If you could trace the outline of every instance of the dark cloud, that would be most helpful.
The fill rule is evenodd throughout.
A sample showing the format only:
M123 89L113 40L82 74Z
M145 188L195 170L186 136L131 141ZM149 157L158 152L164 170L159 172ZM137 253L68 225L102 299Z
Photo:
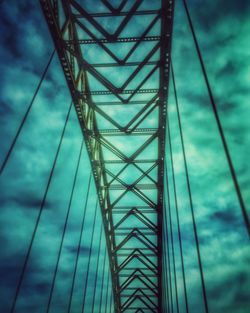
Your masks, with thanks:
M212 221L221 220L226 223L230 224L230 226L235 226L235 223L237 223L237 220L235 218L235 214L233 214L229 212L215 212L211 217Z
M186 1L191 4L189 4L191 14L195 22L197 22L196 26L204 30L205 31L210 29L216 26L216 24L221 22L226 16L231 16L235 18L240 19L246 16L250 10L250 5L248 1L236 1L220 0L220 3L211 1L204 4L204 1L200 0L193 0L191 1Z
M67 246L65 247L70 254L76 255L78 250L78 246L77 245L75 246ZM81 246L80 249L80 254L83 255L88 255L90 251L90 248Z
M6 116L10 115L14 113L14 109L8 105L5 101L1 101L0 106L0 114L3 115L8 115Z
M31 196L27 195L26 196L22 195L22 197L17 198L13 199L17 204L17 205L22 207L25 209L32 209L36 210L40 209L41 204L42 202L42 198L38 197ZM45 203L44 209L48 209L52 208L53 205L54 204L47 200Z

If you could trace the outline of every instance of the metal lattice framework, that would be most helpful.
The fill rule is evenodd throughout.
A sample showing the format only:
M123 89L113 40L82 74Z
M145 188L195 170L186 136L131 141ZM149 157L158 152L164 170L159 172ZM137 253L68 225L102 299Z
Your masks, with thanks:
M91 163L101 208L106 236L111 270L116 312L161 312L162 227L163 187L166 113L169 73L169 68L173 10L173 0L154 1L144 0L103 1L70 0L40 0L72 97L85 140Z

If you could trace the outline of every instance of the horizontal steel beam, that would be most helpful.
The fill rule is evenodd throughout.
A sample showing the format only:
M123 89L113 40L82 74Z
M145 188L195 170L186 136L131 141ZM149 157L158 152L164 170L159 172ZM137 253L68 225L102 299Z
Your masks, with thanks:
M100 17L98 18L105 17L122 16L126 16L130 13L127 11L119 11L121 12L114 11L114 12L96 13L90 13L89 15L92 17ZM160 10L142 10L140 11L136 11L132 14L135 16L140 15L150 15L159 14L160 12ZM79 14L73 14L74 17L79 18L85 18L83 15Z
M118 63L95 63L89 64L92 66L98 68L109 67L107 68L114 67L127 67L138 66L142 63L140 62L128 62L120 64ZM159 61L150 61L145 63L145 66L152 65L158 65L159 63Z
M159 91L160 90L155 88L153 89L140 89L138 90L134 89L120 90L118 89L114 90L114 92L107 90L93 90L87 91L81 94L85 99L86 94L87 95L109 95L126 94L135 94L133 93L139 94L143 94L156 93L156 95ZM126 99L123 100L126 101Z
M119 43L124 43L135 42L144 41L142 42L149 41L157 41L161 40L161 37L159 36L146 36L144 37L124 37L118 38L114 40L113 38L107 38L87 39L79 39L72 41L74 40L66 40L65 43L66 45L71 46L71 45L76 43L80 45L92 44L105 43L110 43L114 44Z

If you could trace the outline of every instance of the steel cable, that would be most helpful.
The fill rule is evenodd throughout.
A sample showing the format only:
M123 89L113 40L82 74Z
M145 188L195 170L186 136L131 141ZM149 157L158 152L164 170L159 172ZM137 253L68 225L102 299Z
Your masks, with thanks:
M210 100L216 121L225 153L228 164L234 185L238 199L241 209L243 217L247 230L249 237L250 235L250 223L248 215L241 192L236 173L231 157L225 136L216 105L212 91L208 77L203 59L201 52L195 32L192 21L187 4L186 0L183 0L185 10L193 38L200 63L208 92Z
M81 222L81 227L78 242L77 253L75 261L74 268L73 277L70 291L69 302L67 312L70 313L72 303L73 293L75 282L76 274L78 266L78 262L80 253L82 239L85 221L87 207L89 195L90 188L91 182L91 170L90 172L88 182L87 192L85 202L83 216Z
M38 215L35 224L32 234L31 238L22 268L19 280L17 286L14 298L10 312L12 313L15 311L15 307L22 283L27 266L30 255L33 245L34 240L37 232L38 227L41 217L46 201L47 196L51 182L54 172L59 154L64 136L66 128L69 118L72 106L72 102L71 102L66 118L63 129L57 149L56 153L50 173L46 187L40 207Z
M109 278L109 273L108 271L107 283L106 292L105 307L105 313L107 313L107 308L108 298L109 288L109 284L110 276Z
M185 174L188 191L192 220L193 227L197 254L200 273L201 278L202 290L204 302L205 309L206 313L208 313L209 312L208 307L208 303L207 299L205 283L203 270L200 251L198 234L197 229L195 218L193 203L192 195L189 176L187 162L185 148L184 140L180 115L179 106L176 87L175 80L175 78L172 61L171 66L172 76L174 88L174 94L177 113L178 121L178 125L180 133L182 152L184 162Z
M54 56L55 52L55 50L54 50L49 58L49 60L43 72L39 82L36 88L32 98L28 107L24 115L16 133L8 150L0 169L0 174L1 176L6 166L14 148L17 140L20 134L25 123L30 112L37 95L39 91L43 81L48 71L50 65Z
M165 213L163 217L163 222L166 227L165 231L167 243L167 256L168 270L169 282L170 300L171 313L173 313L173 298L172 283L171 266L169 249L169 245L168 230L168 225L166 215ZM169 188L167 180L166 179L167 185L168 201L168 205L170 205L169 198ZM163 199L164 209L166 213L166 202L165 195ZM165 194L165 192L163 193Z
M184 292L185 303L186 311L187 313L189 312L188 303L187 291L186 284L185 272L184 263L183 251L182 244L181 231L180 226L179 213L179 209L178 205L177 196L176 184L174 166L173 155L171 139L171 133L169 123L169 118L167 122L168 124L168 139L169 143L171 167L173 183L174 197L175 206L176 210L177 223L178 235L180 252L181 260L181 264L183 280Z
M61 256L62 250L63 245L67 227L68 225L69 213L70 215L72 201L75 189L79 168L80 163L82 154L83 146L84 141L82 139L79 155L77 162L77 166L76 167L73 181L73 185L71 191L69 202L68 206L65 220L63 228L62 236L61 240L55 269L53 275L52 284L50 289L49 298L47 306L46 313L48 313L50 310L51 303L54 289L57 275L59 264Z
M172 249L172 253L173 271L174 276L175 292L176 304L177 312L179 313L179 305L178 296L177 283L175 258L175 253L173 236L173 232L172 217L170 202L170 198L169 201L168 210L169 216L170 234L170 240ZM168 173L167 164L166 160L165 163L166 173ZM168 175L165 175L165 179L167 180L168 179ZM170 193L168 193L168 198L170 195ZM169 187L169 184L168 185Z
M90 249L88 260L86 273L84 289L83 300L82 309L82 313L84 312L85 300L86 302L87 287L89 275L90 267L91 255L92 257L93 242L96 223L97 211L98 204L98 200L96 201L94 217L94 222L92 230L91 238Z
M170 309L169 302L170 302L169 297L169 283L167 267L166 252L166 242L164 234L165 234L164 225L163 226L163 259L164 273L163 277L165 290L165 297L164 295L165 305L168 313L170 313ZM164 212L163 215L164 217ZM165 208L164 209L165 211ZM163 219L164 221L164 218Z
M106 258L107 254L107 250L105 248L104 257L104 261L102 273L101 288L101 295L99 305L99 313L101 312L102 307L103 291L104 280L105 272Z
M110 299L110 305L109 312L111 313L112 312L112 308L113 294L112 290L111 288Z
M94 305L96 293L97 281L99 269L99 265L100 255L102 239L103 238L102 235L103 227L102 229L102 225L101 223L101 228L100 232L99 243L97 259L97 264L95 273L94 284L94 290L93 294L92 298L93 297L92 301L91 308L92 313L94 312Z

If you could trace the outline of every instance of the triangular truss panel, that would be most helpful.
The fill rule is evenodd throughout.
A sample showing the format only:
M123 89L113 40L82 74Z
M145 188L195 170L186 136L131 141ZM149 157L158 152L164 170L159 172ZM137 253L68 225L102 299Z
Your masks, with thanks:
M169 69L174 1L168 0L112 0L40 0L72 97L85 140L91 163L99 198L108 247L116 312L161 312L162 228L163 186L166 110L169 76Z

